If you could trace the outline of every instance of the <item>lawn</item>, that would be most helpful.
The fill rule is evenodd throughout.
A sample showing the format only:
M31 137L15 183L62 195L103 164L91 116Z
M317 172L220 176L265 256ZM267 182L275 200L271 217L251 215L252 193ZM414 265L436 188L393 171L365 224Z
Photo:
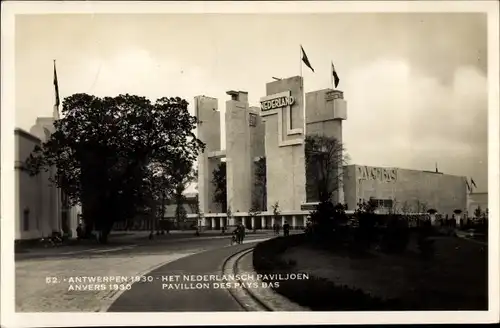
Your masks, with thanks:
M315 310L480 310L487 310L488 287L487 282L488 273L487 266L487 246L455 237L440 236L434 237L436 253L432 260L424 260L419 257L414 237L405 252L398 255L390 255L374 250L364 257L356 257L347 252L337 252L333 250L323 250L304 244L292 246L280 255L283 263L292 263L290 270L297 272L308 272L314 281L300 286L298 281L279 291L300 304L308 306ZM349 297L346 290L358 290L358 298ZM305 289L301 291L290 292L290 288ZM378 301L363 301L370 298ZM345 303L338 299L344 297Z

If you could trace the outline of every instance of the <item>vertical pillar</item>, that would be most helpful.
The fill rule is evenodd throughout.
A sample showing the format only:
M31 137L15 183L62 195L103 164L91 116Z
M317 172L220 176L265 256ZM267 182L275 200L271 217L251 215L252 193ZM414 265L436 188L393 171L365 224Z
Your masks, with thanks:
M224 227L224 218L220 218L219 220L220 222L220 226L221 228Z
M253 165L250 128L250 113L248 99L248 93L243 91L227 91L227 94L231 96L230 100L226 101L225 126L226 140L226 158L227 180L227 205L234 211L246 212L250 210L252 198L253 176Z
M215 188L212 183L213 172L219 164L221 155L220 148L221 139L220 132L220 113L218 110L218 99L204 96L197 96L194 98L195 114L198 120L197 127L198 138L205 143L205 149L203 153L199 154L198 159L198 188L200 207L200 212L205 213L216 213L220 211L217 204L213 203L213 194Z
M254 230L255 228L255 217L252 217L251 220L251 229Z
M306 126L306 136L319 135L336 139L341 146L343 141L342 130L342 121L347 119L347 106L342 91L329 89L325 89L317 91L306 93L306 112L305 116ZM339 153L332 162L331 170L338 179L331 182L331 189L335 190L332 194L332 200L334 204L339 203L344 203L343 176L344 164L342 159L344 155ZM314 181L316 176L313 172L307 175L307 201L318 201L316 191L316 186L318 182ZM338 151L341 152L340 146Z
M266 229L266 218L267 217L263 216L261 218L261 229Z
M296 229L297 228L296 215L293 215L292 218L292 229Z
M281 222L281 226L285 226L284 225L286 221L286 217L283 215L280 217L282 218Z
M271 225L274 226L276 222L275 221L275 217L273 216L271 220Z
M300 210L300 205L306 201L305 183L304 122L304 110L303 79L299 76L266 83L266 96L261 98L261 116L265 124L265 141L267 193L267 206L269 207L278 202L281 209L286 210Z
M216 226L216 218L212 218L211 221L211 229L214 230L215 230Z

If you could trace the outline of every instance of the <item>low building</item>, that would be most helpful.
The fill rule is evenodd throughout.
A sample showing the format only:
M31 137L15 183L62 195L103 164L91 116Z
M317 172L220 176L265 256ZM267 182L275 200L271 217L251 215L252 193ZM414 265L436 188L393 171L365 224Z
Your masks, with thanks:
M76 232L78 209L74 207L67 206L67 200L63 193L48 180L55 174L55 169L51 168L48 173L43 171L34 176L30 175L26 166L26 161L31 153L37 145L41 145L43 141L42 138L48 138L50 135L50 131L40 126L35 126L33 132L38 130L44 133L40 136L30 133L20 129L15 129L15 204L15 240L20 240L35 239L48 236L54 232L64 233L68 233L75 236Z
M425 212L430 209L435 209L438 213L451 216L457 209L463 212L467 211L467 196L466 177L444 174L440 172L412 170L408 169L376 167L357 165L349 165L344 168L344 200L350 210L355 210L358 203L372 199L378 202L379 209L403 211L408 213Z

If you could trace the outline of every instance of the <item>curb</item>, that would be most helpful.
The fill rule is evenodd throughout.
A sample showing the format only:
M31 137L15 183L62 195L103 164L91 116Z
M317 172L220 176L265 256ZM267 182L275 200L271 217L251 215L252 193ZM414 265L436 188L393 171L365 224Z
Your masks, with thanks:
M107 296L106 294L105 298L100 302L102 303L99 309L94 312L106 312L111 306L126 290L119 290L110 292ZM212 250L208 250L203 250L198 252L188 253L183 254L177 258L172 260L163 261L146 269L145 269L138 273L133 276L139 276L146 275L151 272L163 266L183 258ZM258 239L254 241L250 239L244 243L244 244L262 241L263 240ZM226 247L233 247L231 246L223 246ZM248 251L248 249L245 250Z
M256 302L261 304L265 307L267 311L280 312L295 312L300 311L304 312L311 311L311 309L300 305L294 302L270 288L261 288L249 289L245 288L245 290ZM234 267L234 274L245 272L250 273L257 277L257 273L253 267L252 258L253 260L253 248L250 250L246 250L237 254L242 254L236 261ZM256 278L256 280L262 287L262 282L260 279ZM245 268L243 266L244 262L246 262Z

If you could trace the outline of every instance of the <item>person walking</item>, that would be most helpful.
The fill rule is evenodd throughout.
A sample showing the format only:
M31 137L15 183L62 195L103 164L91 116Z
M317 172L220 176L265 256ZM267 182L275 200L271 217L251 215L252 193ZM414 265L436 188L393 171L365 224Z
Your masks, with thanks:
M289 236L290 226L287 221L286 221L284 225L283 224L283 229L284 235L285 237Z
M237 227L233 230L231 238L231 245L233 245L235 243L239 243L239 226L235 226Z
M240 239L239 237L240 241L240 244L243 243L245 236L245 227L243 223L242 224L241 222L239 231Z

